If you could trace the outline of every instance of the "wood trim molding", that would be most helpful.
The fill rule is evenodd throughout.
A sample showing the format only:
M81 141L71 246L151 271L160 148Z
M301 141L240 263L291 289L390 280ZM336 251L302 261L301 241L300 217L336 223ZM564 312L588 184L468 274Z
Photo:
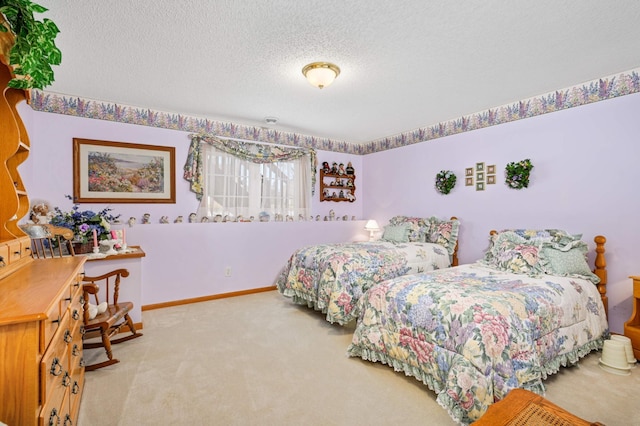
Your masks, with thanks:
M168 307L181 305L201 302L225 298L240 296L276 290L277 288L274 284L274 286L265 287L239 291L219 294L179 300L147 305L143 305L141 308L142 311L157 309Z

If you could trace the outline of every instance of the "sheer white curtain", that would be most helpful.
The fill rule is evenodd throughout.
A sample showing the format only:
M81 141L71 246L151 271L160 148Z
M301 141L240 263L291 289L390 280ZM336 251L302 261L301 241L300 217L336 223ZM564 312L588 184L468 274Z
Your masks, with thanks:
M270 163L255 163L222 151L204 142L201 146L202 158L202 174L203 194L198 210L198 217L207 217L212 218L216 215L235 217L242 216L246 218L253 216L257 219L261 211L267 212L273 217L277 214L297 219L300 214L306 219L311 211L311 172L308 155L297 159Z

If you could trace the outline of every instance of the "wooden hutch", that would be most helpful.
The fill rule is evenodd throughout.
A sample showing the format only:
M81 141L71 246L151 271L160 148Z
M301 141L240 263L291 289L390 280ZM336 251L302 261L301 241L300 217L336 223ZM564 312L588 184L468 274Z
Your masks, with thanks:
M31 256L31 240L20 228L18 223L29 211L30 203L18 169L26 160L30 151L29 137L17 109L18 104L29 101L29 91L8 88L7 84L13 77L12 68L9 64L9 52L15 41L12 31L0 32L0 87L2 91L0 98L0 402L0 422L10 425L76 424L84 382L84 367L82 343L82 289L80 281L85 257L34 260ZM0 25L7 25L3 20Z

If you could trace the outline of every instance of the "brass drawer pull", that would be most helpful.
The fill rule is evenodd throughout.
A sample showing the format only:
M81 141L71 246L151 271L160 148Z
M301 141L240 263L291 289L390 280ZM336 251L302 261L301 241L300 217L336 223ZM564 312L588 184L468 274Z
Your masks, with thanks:
M71 384L71 377L70 377L68 372L65 372L65 374L62 380L62 385L65 387L69 387Z
M63 368L61 364L59 358L55 357L52 362L50 370L50 374L54 376L58 376L63 373Z
M53 408L51 411L48 424L50 425L48 426L55 426L60 424L60 418L59 416L56 408Z
M72 354L73 356L77 356L80 355L81 352L79 346L76 344L74 344L72 350Z
M80 317L79 311L76 309L74 309L72 314L72 318L75 320L78 320Z
M70 414L66 414L65 419L63 423L64 426L72 426L73 424L73 420L72 422Z
M70 330L66 329L68 330L65 330L64 337L63 339L66 344L71 343L73 340L73 336Z
M80 387L77 381L74 381L74 382L73 386L71 390L72 394L78 394L80 390Z

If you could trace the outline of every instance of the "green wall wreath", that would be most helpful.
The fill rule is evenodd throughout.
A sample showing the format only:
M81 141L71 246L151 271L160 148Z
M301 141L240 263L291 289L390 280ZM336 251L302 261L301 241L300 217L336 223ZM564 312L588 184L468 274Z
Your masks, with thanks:
M449 194L455 185L457 180L456 175L452 171L448 170L441 170L436 176L435 183L435 187L438 192L442 194Z
M534 167L529 158L518 162L514 162L508 163L505 169L505 182L511 189L518 189L527 188L529 184L531 171Z

